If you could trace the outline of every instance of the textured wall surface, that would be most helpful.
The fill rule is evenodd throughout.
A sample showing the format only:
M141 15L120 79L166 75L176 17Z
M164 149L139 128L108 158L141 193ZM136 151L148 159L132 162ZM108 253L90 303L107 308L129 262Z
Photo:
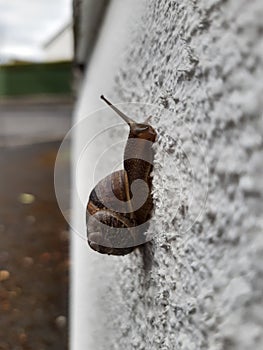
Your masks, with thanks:
M263 113L263 4L262 0L199 0L173 1L162 0L148 2L141 27L135 28L133 40L127 43L128 52L116 77L114 101L132 101L154 104L152 124L160 132L156 148L154 179L155 214L151 229L154 236L154 252L151 271L145 271L140 253L136 252L128 256L113 258L112 275L107 288L99 291L101 304L105 312L104 321L111 336L101 348L114 349L208 349L212 350L247 349L259 350L263 348L263 270L262 259L263 253L262 220L263 202L263 161L262 119Z

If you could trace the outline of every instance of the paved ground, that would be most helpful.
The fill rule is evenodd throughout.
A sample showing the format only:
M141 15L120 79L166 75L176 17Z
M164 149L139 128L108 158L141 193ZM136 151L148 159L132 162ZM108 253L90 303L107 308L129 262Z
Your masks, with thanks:
M57 205L53 185L53 170L56 154L62 137L69 126L71 106L46 105L39 108L35 103L31 106L5 106L1 109L0 122L0 139L1 143L0 152L0 196L0 350L12 349L16 350L27 349L35 349L39 350L50 349L67 349L68 295L68 234L67 225ZM9 128L2 128L4 120L9 123ZM65 173L69 175L69 164L65 164ZM30 125L24 122L30 120ZM63 112L60 116L58 110ZM23 130L19 131L21 125Z
M66 98L54 99L43 97L36 99L26 99L0 100L0 146L16 146L28 144L58 140L65 134L70 127L70 120L72 105L72 101Z

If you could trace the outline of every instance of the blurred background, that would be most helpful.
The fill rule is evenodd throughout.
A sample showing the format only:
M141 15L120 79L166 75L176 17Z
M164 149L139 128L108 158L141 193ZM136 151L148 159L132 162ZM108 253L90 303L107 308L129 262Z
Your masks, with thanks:
M0 337L0 349L66 349L68 341L67 331L68 319L68 226L57 205L53 182L54 166L58 149L63 138L70 128L73 98L72 93L72 62L73 54L72 9L71 0L16 0L10 1L0 0L0 177ZM69 181L69 156L63 165L66 181Z

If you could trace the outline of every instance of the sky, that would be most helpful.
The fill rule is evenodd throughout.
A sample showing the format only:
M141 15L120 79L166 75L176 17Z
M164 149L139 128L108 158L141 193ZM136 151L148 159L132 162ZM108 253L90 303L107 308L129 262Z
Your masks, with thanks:
M71 4L72 0L0 0L0 63L11 56L21 56L21 59L32 56L31 58L37 60L40 54L42 45L60 29L64 24L70 20L72 11L71 8Z

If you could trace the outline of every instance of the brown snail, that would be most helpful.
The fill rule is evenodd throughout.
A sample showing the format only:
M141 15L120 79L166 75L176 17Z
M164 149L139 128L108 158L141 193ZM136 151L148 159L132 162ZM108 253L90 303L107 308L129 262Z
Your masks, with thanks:
M145 235L153 206L151 193L152 181L151 175L153 159L153 152L152 145L155 141L156 137L156 131L148 124L148 120L143 123L137 123L128 117L112 104L103 96L100 97L129 125L130 130L124 153L124 169L112 173L100 181L91 192L87 207L87 232L88 242L91 248L103 254L120 255L124 255L130 253L137 247L145 243Z

